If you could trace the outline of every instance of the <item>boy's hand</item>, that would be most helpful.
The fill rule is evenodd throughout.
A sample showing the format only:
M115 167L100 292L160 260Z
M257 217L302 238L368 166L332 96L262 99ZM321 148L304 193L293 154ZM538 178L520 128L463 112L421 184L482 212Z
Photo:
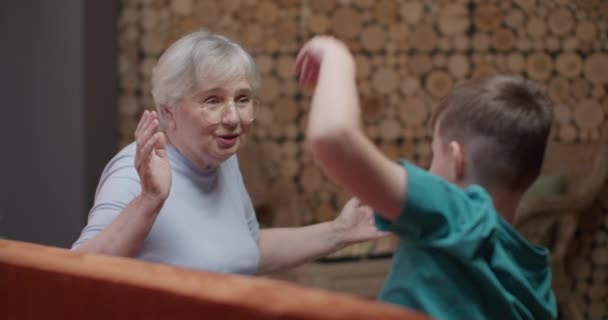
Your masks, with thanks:
M375 223L374 213L372 208L363 204L356 198L351 198L345 205L337 218L332 222L334 229L338 235L341 243L347 245L363 241L376 239L384 237L391 233L378 230Z
M347 68L354 69L354 60L348 49L344 43L337 39L329 36L316 36L305 44L297 55L296 62L296 70L299 74L299 81L302 86L314 86L317 82L322 64L328 60L332 60L331 64L345 64Z

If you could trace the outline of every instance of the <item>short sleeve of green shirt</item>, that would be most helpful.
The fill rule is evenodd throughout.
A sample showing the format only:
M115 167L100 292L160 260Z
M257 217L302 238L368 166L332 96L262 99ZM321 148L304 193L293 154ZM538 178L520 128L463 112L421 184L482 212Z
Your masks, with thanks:
M401 159L400 163L407 172L408 180L408 186L406 200L398 219L392 223L376 213L376 223L379 228L386 231L390 231L398 235L404 240L414 243L442 241L447 242L454 241L458 237L461 242L463 237L478 240L485 237L491 230L491 225L496 223L495 216L480 213L489 211L487 207L492 206L492 200L485 190L479 186L474 185L463 189Z

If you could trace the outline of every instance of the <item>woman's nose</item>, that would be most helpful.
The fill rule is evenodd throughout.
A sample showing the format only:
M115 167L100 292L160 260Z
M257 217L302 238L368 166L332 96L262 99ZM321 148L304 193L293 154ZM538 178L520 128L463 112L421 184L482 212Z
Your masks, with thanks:
M224 124L232 126L236 126L239 122L240 121L238 112L236 106L232 103L228 103L226 106L225 112L223 116L222 121Z

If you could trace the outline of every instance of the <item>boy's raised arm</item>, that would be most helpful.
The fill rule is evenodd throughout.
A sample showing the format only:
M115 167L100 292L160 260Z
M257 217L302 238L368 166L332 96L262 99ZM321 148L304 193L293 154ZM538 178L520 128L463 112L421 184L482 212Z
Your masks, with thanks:
M315 159L330 179L350 192L390 221L397 220L404 203L407 190L407 175L403 167L384 156L365 135L360 126L360 110L355 81L355 65L353 57L343 43L331 37L315 37L302 47L296 60L296 69L300 74L300 84L305 85L316 86L312 100L307 131L307 139Z

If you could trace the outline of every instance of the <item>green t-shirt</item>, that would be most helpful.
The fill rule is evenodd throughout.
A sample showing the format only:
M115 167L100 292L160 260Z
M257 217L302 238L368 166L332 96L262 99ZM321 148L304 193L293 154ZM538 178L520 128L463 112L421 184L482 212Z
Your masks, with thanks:
M556 319L557 313L555 298L551 288L551 278L547 249L529 243L498 214L489 195L482 187L475 185L463 189L402 160L408 175L407 199L398 220L392 223L376 214L376 222L380 229L396 233L400 238L400 244L394 257L391 270L379 297L380 300L419 310L436 319Z

